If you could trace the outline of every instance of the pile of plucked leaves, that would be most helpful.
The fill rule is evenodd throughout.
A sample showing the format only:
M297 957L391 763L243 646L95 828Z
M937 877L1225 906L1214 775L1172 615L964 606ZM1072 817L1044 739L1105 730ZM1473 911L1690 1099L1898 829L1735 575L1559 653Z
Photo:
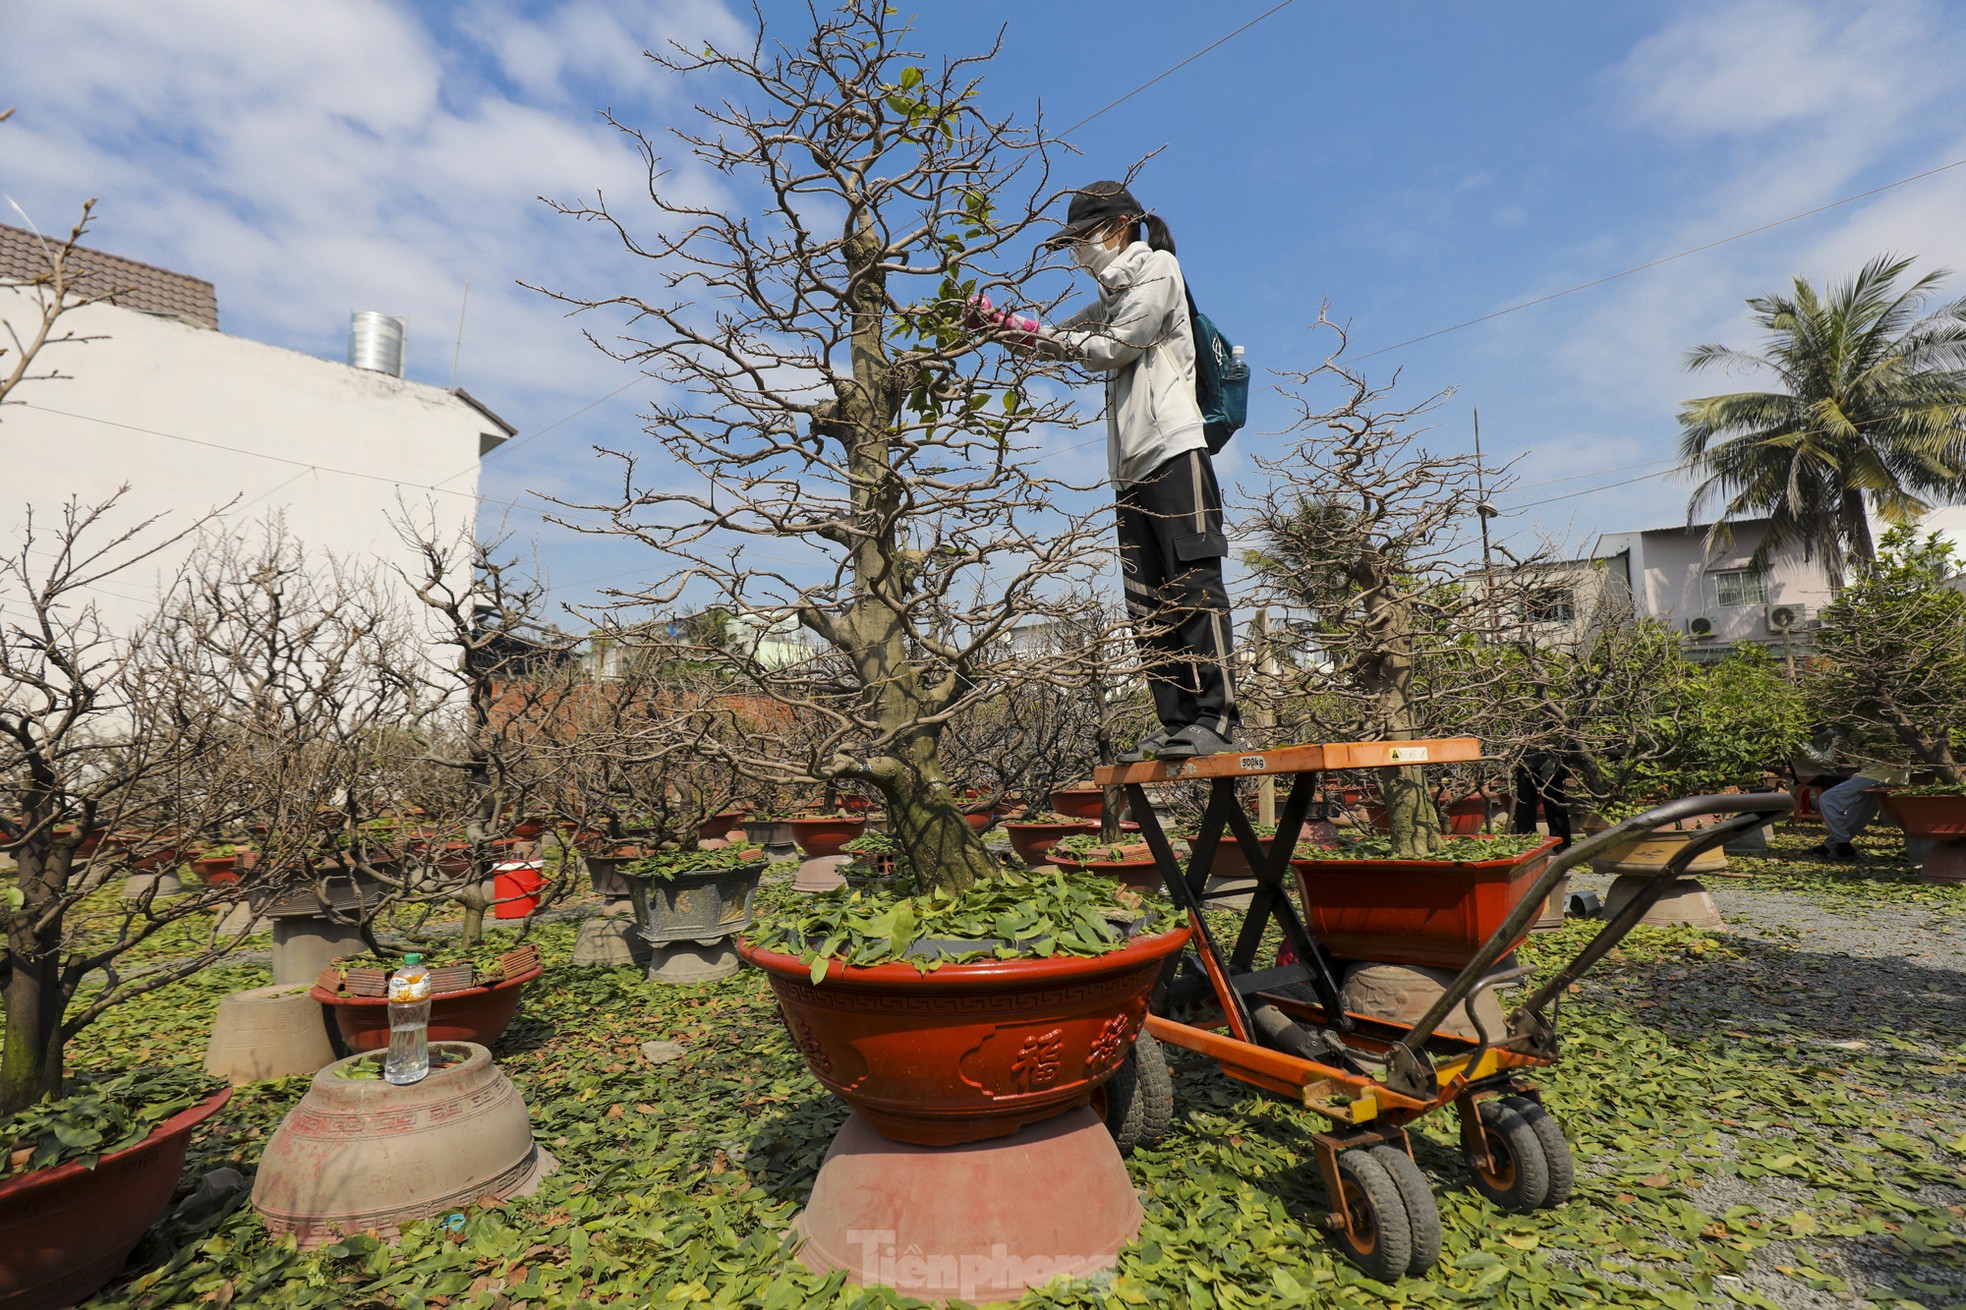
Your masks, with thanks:
M1893 795L1917 797L1936 796L1966 796L1966 784L1930 784L1926 785L1895 787L1890 789Z
M1105 841L1097 834L1082 833L1068 836L1053 844L1051 848L1052 853L1083 863L1109 863L1132 862L1147 858L1145 843L1118 843Z
M661 852L635 860L623 866L620 873L626 877L667 880L681 874L735 871L760 863L764 857L758 847L733 846L709 849L685 848Z
M139 1144L161 1122L216 1093L224 1084L193 1068L151 1068L109 1073L78 1073L69 1079L66 1095L49 1097L0 1122L0 1177L77 1161L92 1169L99 1157Z
M851 890L813 897L805 904L778 909L750 937L754 944L796 956L811 965L813 981L819 982L832 959L858 967L906 960L925 973L945 963L982 959L1101 955L1127 945L1127 925L1139 918L1138 897L1124 892L1111 880L1053 870L1005 871L960 894L937 889L915 896L879 889Z
M1535 849L1547 839L1537 834L1499 834L1490 836L1446 836L1437 849L1420 858L1430 861L1469 863L1513 859ZM1333 847L1307 846L1296 851L1296 858L1302 859L1343 861L1405 858L1394 855L1391 837L1386 833L1342 838Z

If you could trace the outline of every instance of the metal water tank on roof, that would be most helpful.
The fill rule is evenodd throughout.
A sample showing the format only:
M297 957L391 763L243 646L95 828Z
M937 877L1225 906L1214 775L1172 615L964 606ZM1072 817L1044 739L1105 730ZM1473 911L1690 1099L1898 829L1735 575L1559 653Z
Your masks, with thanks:
M382 372L398 378L403 377L407 330L407 322L404 318L375 311L357 311L352 314L347 362L353 367Z

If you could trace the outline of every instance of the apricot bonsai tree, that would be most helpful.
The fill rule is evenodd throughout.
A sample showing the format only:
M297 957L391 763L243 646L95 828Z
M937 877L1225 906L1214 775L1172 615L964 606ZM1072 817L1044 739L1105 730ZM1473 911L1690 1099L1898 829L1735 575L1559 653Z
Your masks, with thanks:
M1248 556L1264 598L1298 621L1272 642L1291 669L1284 679L1270 679L1271 713L1286 739L1391 740L1476 734L1490 750L1514 748L1531 719L1511 641L1525 608L1508 592L1534 575L1519 558L1501 576L1469 580L1472 540L1485 497L1501 486L1472 453L1437 453L1418 444L1439 395L1405 406L1341 361L1345 332L1321 313L1318 327L1337 336L1337 348L1319 369L1287 377L1284 393L1297 407L1294 445L1282 456L1257 461L1272 477L1250 516L1259 544ZM1394 859L1424 859L1442 846L1443 827L1423 765L1385 769L1381 781ZM1336 404L1318 405L1305 397L1310 386L1336 386Z
M734 690L777 704L806 727L799 735L763 735L727 746L728 762L763 786L861 783L881 794L901 856L922 884L959 894L999 871L948 785L941 741L947 725L1003 684L1005 675L1067 678L1083 652L1021 652L1008 639L1016 629L1070 617L1069 586L1088 583L1096 563L1094 517L1061 509L1066 484L1045 475L1033 438L1073 419L1072 407L1029 385L1035 364L962 327L964 300L1044 271L1021 259L1049 202L1049 142L1042 132L984 112L979 57L931 62L907 49L907 28L881 0L853 0L790 42L651 55L658 75L707 84L696 131L677 130L682 149L726 194L711 202L636 129L617 124L643 154L655 221L644 223L606 199L558 206L567 214L613 228L664 293L558 297L593 318L625 312L627 327L601 347L668 384L646 417L647 443L605 452L620 463L621 498L593 509L658 552L663 581L617 592L622 605L659 612L713 606L752 626L753 638L702 644L695 654Z

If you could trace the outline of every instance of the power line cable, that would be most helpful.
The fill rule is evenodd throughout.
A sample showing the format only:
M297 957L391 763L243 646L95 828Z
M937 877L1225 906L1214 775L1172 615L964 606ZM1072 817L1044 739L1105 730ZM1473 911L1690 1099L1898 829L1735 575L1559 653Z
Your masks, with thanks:
M1966 165L1963 158L1712 241L1522 302L1353 357L1351 362L1358 362L1458 331L1701 253Z
M1295 2L1295 0L1284 0L1229 33L1194 53L1058 133L1059 140L1068 137L1077 130L1224 44Z

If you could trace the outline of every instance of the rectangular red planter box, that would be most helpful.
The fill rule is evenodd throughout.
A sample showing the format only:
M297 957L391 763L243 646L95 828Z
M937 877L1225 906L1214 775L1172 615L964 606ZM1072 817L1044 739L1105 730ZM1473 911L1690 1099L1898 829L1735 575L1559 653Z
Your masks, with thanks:
M1531 852L1515 858L1475 862L1301 859L1292 860L1311 933L1334 955L1346 959L1458 969L1464 967L1525 896L1550 859L1559 841L1552 837ZM1507 949L1514 950L1529 935L1528 927Z

